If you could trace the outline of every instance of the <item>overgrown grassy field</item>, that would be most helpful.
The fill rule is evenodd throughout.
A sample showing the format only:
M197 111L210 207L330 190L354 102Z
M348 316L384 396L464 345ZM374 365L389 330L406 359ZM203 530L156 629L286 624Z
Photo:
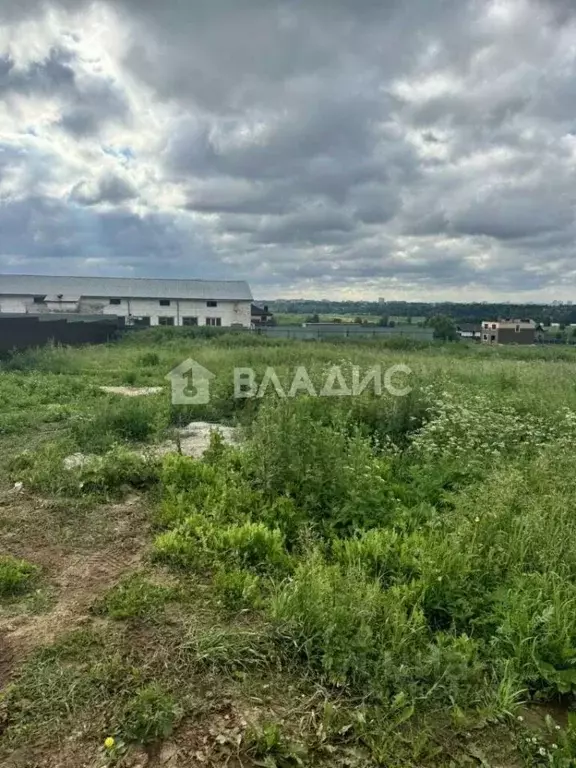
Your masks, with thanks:
M14 767L247 765L438 766L576 766L576 716L572 715L576 685L576 351L564 348L485 348L456 344L421 346L411 341L299 342L153 328L108 346L28 351L2 361L0 379L0 764ZM297 367L304 366L318 391L335 365L350 382L353 367L408 365L409 395L312 396L235 398L233 368L254 368L258 381L271 366L287 391ZM202 460L171 453L161 458L155 448L194 419L238 426L241 443L226 446L216 433ZM208 405L172 405L166 374L188 357L215 373ZM161 393L131 398L101 391L100 386L164 387ZM81 452L98 459L67 464L65 458Z

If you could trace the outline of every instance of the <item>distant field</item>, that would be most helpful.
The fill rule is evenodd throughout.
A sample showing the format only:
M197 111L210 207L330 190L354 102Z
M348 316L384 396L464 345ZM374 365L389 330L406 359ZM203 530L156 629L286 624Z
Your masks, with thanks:
M332 314L320 314L319 318L321 322L331 322L336 319L343 322L354 323L357 317L362 317L362 320L371 323L378 323L381 317L380 315L376 315ZM274 316L278 324L287 325L301 325L311 315L305 314L276 313ZM389 319L399 324L407 324L409 321L407 317L397 316L389 316ZM425 317L413 317L411 321L414 324L425 321Z
M405 339L298 343L249 335L158 327L100 347L30 349L0 364L0 766L55 768L183 768L187 766L293 768L463 768L475 765L512 768L572 768L576 759L576 517L576 348L418 344ZM279 397L272 388L261 398L235 398L233 368L252 368L257 385L271 366L287 392L297 370L309 372L308 391L321 392L330 380L351 389L358 372L403 365L412 372L396 374L413 389L403 397L375 394ZM173 405L165 376L189 357L213 373L207 404ZM231 447L216 437L202 459L185 457L179 429L198 419L236 427L239 444ZM144 397L124 397L101 390L101 386L163 388Z

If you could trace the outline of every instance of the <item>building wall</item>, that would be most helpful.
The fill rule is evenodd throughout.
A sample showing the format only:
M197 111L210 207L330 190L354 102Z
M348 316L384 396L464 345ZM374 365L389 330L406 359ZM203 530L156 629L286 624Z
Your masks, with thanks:
M503 344L535 344L535 329L531 328L523 329L521 328L518 332L513 328L502 328L497 330L497 342Z
M517 332L514 327L497 328L495 329L490 328L488 329L482 329L482 343L495 344L534 344L536 340L536 333L535 328L522 328Z
M0 312L11 313L27 313L27 301L32 302L31 297L17 296L0 296Z
M35 304L32 296L0 296L0 312L23 313L41 313L76 312L93 316L98 314L140 317L150 317L150 325L159 325L159 317L174 317L174 325L183 325L183 317L196 317L200 326L206 325L207 318L220 318L222 326L227 327L237 323L248 328L251 323L251 301L218 300L216 307L208 307L206 300L171 300L170 306L161 306L158 299L122 299L119 304L111 304L109 298L84 298L77 302L70 302Z

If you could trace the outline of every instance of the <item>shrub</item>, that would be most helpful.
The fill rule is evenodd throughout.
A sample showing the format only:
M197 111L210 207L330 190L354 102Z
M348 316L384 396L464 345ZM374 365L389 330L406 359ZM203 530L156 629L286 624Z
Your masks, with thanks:
M25 560L17 559L8 555L0 556L0 598L11 597L29 590L33 585L39 574L39 568Z
M304 399L263 405L255 421L250 439L244 453L246 472L268 500L279 496L291 498L322 531L345 533L355 529L384 524L395 508L395 497L388 479L389 465L374 456L370 442L358 434L349 437L343 417L337 416L334 424L323 425L309 418L309 409L317 406Z

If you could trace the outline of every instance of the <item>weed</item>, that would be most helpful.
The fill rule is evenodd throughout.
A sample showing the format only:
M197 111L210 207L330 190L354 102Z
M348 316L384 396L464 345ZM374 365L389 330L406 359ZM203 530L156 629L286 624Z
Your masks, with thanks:
M218 597L224 607L230 611L238 611L247 608L257 608L261 602L260 581L259 576L244 570L227 570L221 569L214 574L214 586Z
M138 360L138 364L142 367L148 368L158 366L160 363L160 357L158 353L154 352L147 352L139 356Z
M5 555L0 557L0 598L5 598L17 595L27 591L32 588L39 574L39 568L36 566L24 560Z
M307 751L304 745L290 740L283 735L281 726L274 722L265 722L258 726L249 728L244 735L243 746L247 754L258 761L264 761L267 766L279 766L302 765L307 755Z
M178 599L179 593L178 588L156 584L148 580L141 574L136 573L125 578L108 592L94 607L94 612L107 615L114 619L139 619L156 620L167 602Z
M72 422L72 433L78 445L81 450L98 451L108 448L115 442L122 440L132 442L146 442L164 426L162 410L164 405L155 398L118 398L101 404L96 413L88 417L81 417Z
M182 707L170 693L165 690L158 684L152 683L140 688L133 697L128 700L119 718L117 725L119 731L126 741L142 744L149 744L167 738L181 719L183 712Z
M268 632L236 628L215 628L209 631L203 631L191 626L188 636L180 649L202 668L207 668L217 671L233 672L239 670L248 670L256 668L265 668L277 661L277 654L271 636Z
M290 713L287 724L266 716L241 745L249 758L270 765L309 759L290 742L296 719L317 717L310 735L327 759L361 761L392 765L449 764L453 753L437 755L449 731L452 744L462 730L477 733L476 726L496 721L511 735L526 765L568 768L574 760L575 726L522 743L510 723L523 699L556 700L576 694L576 534L574 521L576 410L574 350L488 349L439 344L421 348L378 343L286 343L200 329L155 329L100 348L33 350L6 360L0 380L0 431L10 480L57 499L62 508L86 509L97 500L116 497L131 487L161 495L153 557L179 568L173 577L187 584L190 570L201 595L198 615L189 616L190 603L175 606L167 623L163 606L182 595L182 588L161 586L140 573L124 579L94 607L109 618L145 620L139 630L108 621L106 639L85 630L30 657L3 696L8 747L54 734L57 739L76 722L88 723L87 731L117 735L117 744L155 742L177 725L182 709L172 693L193 673L194 682L226 680L226 695L240 680L247 691L288 667L293 680L322 687L339 714ZM348 375L355 364L367 370L383 360L408 364L413 370L411 395L402 398L368 396L235 398L231 370L251 365L260 381L266 367L274 366L282 383L291 382L296 366L305 365L316 387L336 363ZM189 356L192 342L196 359L216 374L209 405L171 406L163 396L132 400L106 397L99 386L140 381L160 386L167 371ZM215 438L203 461L172 454L160 462L127 445L161 440L169 423L186 423L195 418L241 423L245 440L233 449ZM18 566L14 590L33 584ZM64 459L80 450L89 456L65 465ZM137 641L130 649L116 636L124 632Z

